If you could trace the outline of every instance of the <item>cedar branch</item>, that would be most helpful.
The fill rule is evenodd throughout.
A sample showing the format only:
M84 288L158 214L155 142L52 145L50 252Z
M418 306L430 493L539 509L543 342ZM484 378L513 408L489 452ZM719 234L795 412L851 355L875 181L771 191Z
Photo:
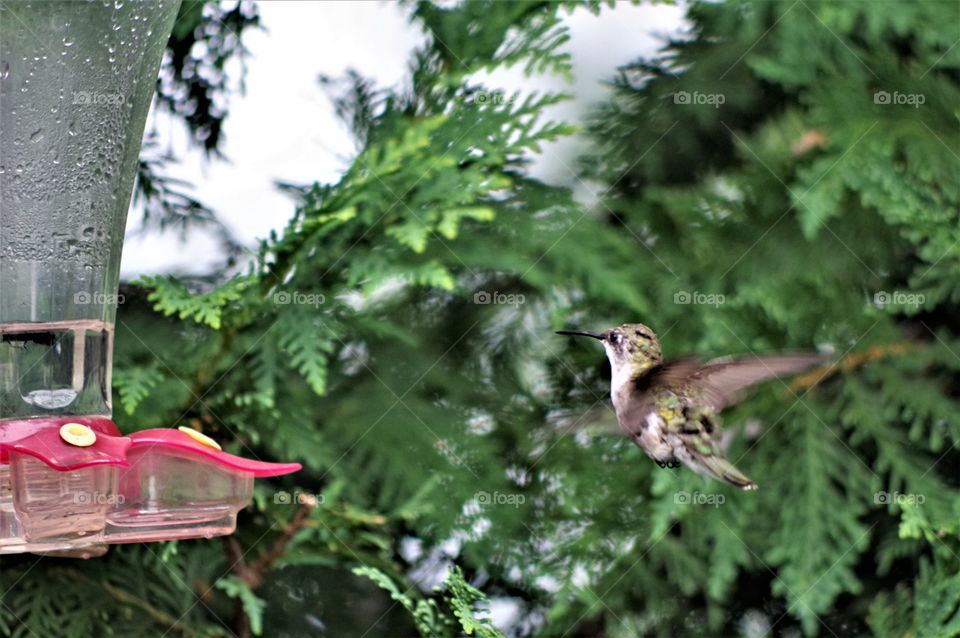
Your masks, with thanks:
M901 355L918 349L923 345L912 341L901 341L893 343L873 346L863 351L850 353L838 361L817 367L806 373L795 378L788 386L790 393L796 394L814 387L823 381L841 372L846 374L869 363L889 357Z

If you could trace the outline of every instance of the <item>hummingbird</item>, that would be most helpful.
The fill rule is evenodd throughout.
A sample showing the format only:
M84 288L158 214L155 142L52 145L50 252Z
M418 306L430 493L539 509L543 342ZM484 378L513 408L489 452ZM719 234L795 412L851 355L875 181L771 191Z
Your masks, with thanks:
M799 372L825 360L817 354L792 354L736 358L726 357L706 362L694 357L663 362L660 340L648 326L637 323L630 323L598 333L563 329L556 334L592 337L602 342L611 366L611 397L621 430L661 467L679 467L681 463L699 474L723 481L746 490L756 489L757 485L727 459L720 445L720 411L738 400L745 389L764 380Z

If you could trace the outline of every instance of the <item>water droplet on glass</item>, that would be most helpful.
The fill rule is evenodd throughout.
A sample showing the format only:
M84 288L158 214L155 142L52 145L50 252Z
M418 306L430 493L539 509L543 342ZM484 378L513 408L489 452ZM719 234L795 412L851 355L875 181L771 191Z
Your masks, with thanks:
M67 35L62 40L63 44L65 47L69 47L73 45L74 41L72 37L73 36Z
M38 129L31 134L30 139L31 142L36 143L40 141L44 138L44 134L43 129Z
M10 73L10 68L9 63L3 62L0 66L0 80L9 78Z

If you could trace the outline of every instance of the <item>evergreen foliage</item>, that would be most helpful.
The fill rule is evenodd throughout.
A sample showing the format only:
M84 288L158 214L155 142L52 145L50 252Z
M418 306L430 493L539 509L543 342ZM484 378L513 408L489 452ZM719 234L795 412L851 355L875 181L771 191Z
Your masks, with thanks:
M572 124L544 121L541 111L563 95L504 93L483 72L520 64L528 72L570 73L562 17L575 3L524 2L409 3L410 15L428 34L403 88L383 89L357 74L326 82L359 143L355 159L337 182L285 186L299 201L287 227L262 241L249 273L200 281L150 277L129 288L117 324L117 419L123 429L191 424L247 457L300 460L306 469L291 477L263 482L234 539L117 548L87 563L4 557L0 630L6 635L88 635L110 624L115 635L276 635L316 635L309 621L337 590L362 586L372 602L351 624L328 625L329 635L500 636L484 610L486 599L512 599L521 611L508 636L745 636L752 621L777 634L945 637L960 634L960 465L958 420L960 227L957 7L954 2L725 1L690 4L689 38L667 43L658 58L626 64L586 128L593 144L577 178L598 191L590 206L577 201L569 189L531 179L525 165L547 142L575 132ZM612 419L606 366L599 348L553 335L558 328L598 329L641 320L659 333L668 357L692 352L704 356L818 348L833 354L837 367L766 386L725 415L731 458L761 486L746 493L681 470L661 470L630 442L605 432ZM276 497L281 491L310 497L298 508ZM893 94L925 97L920 105L897 102Z

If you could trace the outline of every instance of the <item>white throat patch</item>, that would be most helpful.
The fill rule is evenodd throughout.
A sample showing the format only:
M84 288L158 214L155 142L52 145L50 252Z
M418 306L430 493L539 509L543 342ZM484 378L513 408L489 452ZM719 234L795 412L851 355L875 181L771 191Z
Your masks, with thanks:
M625 362L618 366L615 361L615 359L610 351L611 346L604 342L604 347L611 365L611 396L615 397L622 386L631 382L633 375L630 362Z

